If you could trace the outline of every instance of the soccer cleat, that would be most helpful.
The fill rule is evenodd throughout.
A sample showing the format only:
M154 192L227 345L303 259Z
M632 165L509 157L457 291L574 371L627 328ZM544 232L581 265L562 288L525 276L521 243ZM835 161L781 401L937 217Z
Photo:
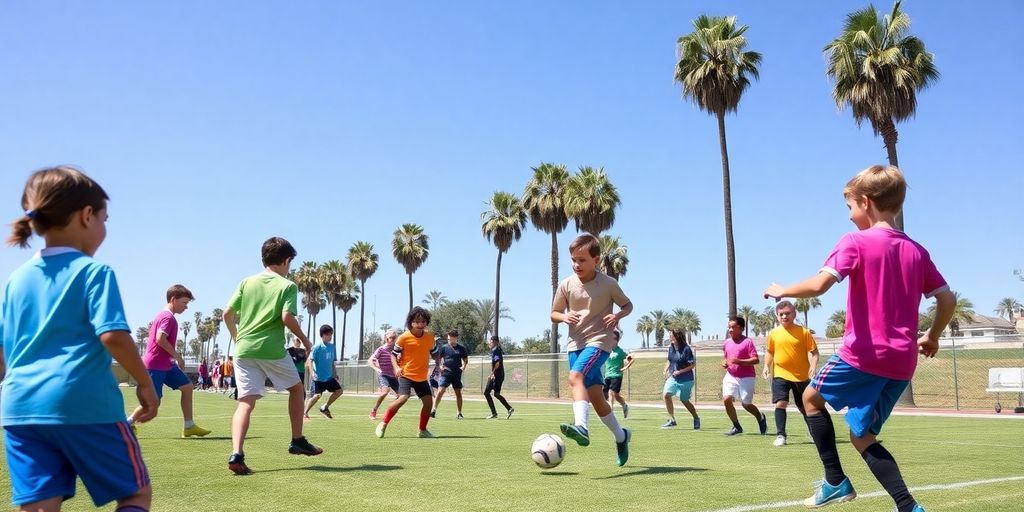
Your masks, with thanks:
M663 429L668 429L673 428L677 426L677 422L673 418L669 418L667 422L660 427Z
M374 420L376 420L377 416L377 410L371 410L369 414L369 419Z
M229 456L228 463L228 469L237 475L247 475L252 473L252 471L245 463L243 454L236 453Z
M762 413L760 418L757 421L760 434L762 435L766 435L768 427L767 420L766 416Z
M624 466L629 457L629 451L628 446L631 440L631 430L627 428L623 428L625 436L624 442L616 443L617 461L618 466Z
M485 419L495 419L497 418L497 414L495 413L493 413L485 417Z
M461 412L457 414L456 419L459 420L465 419L462 413Z
M320 454L324 451L322 449L313 445L304 437L299 437L301 438L293 439L288 449L289 453L299 455L315 456Z
M193 423L193 427L183 428L181 437L184 438L195 436L198 437L203 437L211 433L211 431L203 428Z
M782 434L778 434L773 444L773 446L778 447L785 446L787 443L787 437Z
M431 410L430 412L430 416L431 418L435 418L436 416L436 410Z
M434 438L437 437L428 430L420 430L418 433L417 437L420 438Z
M329 409L325 406L321 406L319 409L320 413L324 415L330 419L333 419L333 416Z
M377 426L375 430L375 433L378 438L382 438L384 437L387 426L387 424L383 422L380 422Z
M816 491L814 495L804 500L805 507L815 509L820 508L835 503L847 502L856 498L856 494L848 478L844 478L844 480L835 486L829 484L823 480L816 484Z
M919 504L915 503L915 505L913 509L912 508L912 512L926 512L924 508Z
M510 419L514 412L515 411L514 408L513 408L508 409L508 410L506 419Z
M560 430L562 434L576 441L579 446L587 446L590 444L589 433L585 427L577 425L564 423L560 425Z
M628 404L624 404L622 405L623 415L623 419L628 419L629 415L629 406Z
M700 430L701 428L701 421L699 417L695 417L693 420L693 429L696 430Z
M730 430L725 433L724 434L724 435L729 436L733 436L744 433L742 428L737 426L733 426Z

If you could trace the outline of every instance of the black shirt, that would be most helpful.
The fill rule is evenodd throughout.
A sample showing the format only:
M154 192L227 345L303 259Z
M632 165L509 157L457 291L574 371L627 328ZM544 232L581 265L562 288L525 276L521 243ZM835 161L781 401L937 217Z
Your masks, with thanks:
M443 362L445 372L453 372L457 373L461 371L463 360L468 358L468 350L460 344L456 344L453 348L449 343L444 343L439 352Z
M288 347L287 349L288 353L296 367L298 368L305 363L307 357L305 348ZM298 370L301 372L302 370Z
M492 370L493 373L504 373L503 352L499 345L491 350ZM497 364L501 363L500 368Z

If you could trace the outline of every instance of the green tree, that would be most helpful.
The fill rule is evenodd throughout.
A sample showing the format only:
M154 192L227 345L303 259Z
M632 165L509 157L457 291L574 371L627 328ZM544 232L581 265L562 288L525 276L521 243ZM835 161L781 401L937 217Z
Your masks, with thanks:
M952 319L949 324L950 335L954 337L962 336L960 329L961 323L971 323L975 314L973 302L968 299L960 296L959 292L954 292L954 296L956 300ZM935 302L928 309L928 314L931 318L935 318L936 308Z
M755 336L765 336L774 326L775 321L774 310L771 313L767 312L755 313L753 316L746 319L747 325L754 332Z
M744 336L749 336L748 332L751 324L754 318L758 313L754 308L748 305L745 305L737 309L737 315L745 319L746 323L744 330Z
M564 201L565 188L570 176L563 164L542 163L532 169L533 175L524 190L522 197L523 207L527 212L531 222L536 229L551 235L551 275L552 301L557 290L559 259L558 234L564 230L568 222ZM549 397L558 398L560 385L559 372L559 361L553 359L549 364ZM549 331L549 353L558 353L558 322L552 322Z
M495 307L495 302L491 299L477 299L474 303L477 330L480 334L480 338L486 342L489 338L489 334L493 334L492 328L495 322L496 309L502 319L515 320L510 314L510 309L502 303L499 309Z
M357 356L357 360L364 360L363 351L365 336L364 324L365 316L365 283L377 270L379 257L374 251L374 247L370 242L358 241L348 250L347 259L348 267L353 277L360 282L360 289L359 296L363 298L360 304L360 326L359 330L360 336L359 350Z
M140 354L144 354L147 346L149 334L152 326L152 321L144 327L138 327L135 333L136 341Z
M413 307L413 292L412 277L416 270L425 262L429 255L429 237L425 233L422 227L416 224L406 223L393 232L392 251L395 258L404 268L408 276L409 305L407 311L411 311Z
M736 265L731 202L731 184L725 125L725 115L729 112L736 112L742 95L749 86L751 76L755 79L759 77L758 66L763 58L760 53L745 50L747 41L744 35L748 26L737 26L735 17L701 16L693 21L694 31L679 38L677 44L677 61L674 79L681 84L683 97L692 101L703 111L713 115L717 118L722 167L725 227L727 256L729 315L736 316Z
M449 302L448 298L441 292L437 290L431 290L422 301L423 304L429 305L433 312L443 305Z
M323 291L326 302L331 308L331 327L337 337L336 314L338 308L339 310L343 298L342 292L351 281L350 273L344 263L338 260L331 260L321 265L319 275L321 288ZM339 358L343 357L342 352L336 352L336 356Z
M896 124L913 116L917 108L917 93L939 78L933 55L927 51L922 40L908 34L911 24L909 16L900 9L901 2L897 0L889 14L880 19L873 5L849 14L840 35L824 48L828 63L827 74L833 81L833 99L839 108L849 106L858 125L865 120L869 121L876 136L881 135L887 151L889 163L898 167L896 147L898 136ZM894 227L902 231L904 227L902 211L897 215Z
M368 334L367 334L359 349L359 353L364 354L370 354L383 343L383 339L380 333L372 331Z
M182 339L188 339L189 334L192 329L192 323L188 321L183 321L181 324L181 329L183 333Z
M306 306L311 303L315 309L319 303L319 300L314 300L312 296L320 295L321 291L319 276L319 267L314 261L304 261L297 270L290 273L288 278L294 282L299 292L303 294L302 305ZM312 338L312 330L315 319L312 313L307 316L307 337ZM309 312L308 306L306 311Z
M347 279L339 294L336 298L337 302L337 307L343 311L343 326L341 332L341 347L339 358L344 359L346 344L347 322L347 315L350 310L359 300L359 290L353 279Z
M649 315L653 323L653 329L655 340L655 345L659 347L663 346L664 340L664 331L669 328L670 315L662 310L654 310Z
M442 305L432 312L431 329L437 333L445 333L449 330L454 329L459 332L459 342L465 346L470 353L474 353L478 345L482 344L483 340L480 329L479 307L476 302L468 300L459 300ZM488 305L487 312L493 312L493 306ZM490 326L489 317L484 323Z
M829 338L839 338L843 336L845 332L846 314L846 310L836 310L829 318L827 323L825 336Z
M1013 298L1007 297L1000 301L995 309L995 313L1002 317L1005 316L1009 322L1013 323L1015 320L1015 314L1019 313L1024 307L1020 302Z
M804 318L804 327L809 329L808 316L808 312L813 309L816 309L822 305L820 301L816 296L811 298L799 298L794 300L794 307L796 311L802 313Z
M481 215L482 224L481 229L484 236L489 242L493 242L498 251L496 267L495 301L495 307L501 304L500 298L501 264L503 254L509 250L513 242L520 240L527 223L527 214L521 202L514 194L498 191L493 196L487 204L488 208ZM493 335L499 336L499 321L502 315L495 313L494 320Z
M620 277L625 275L628 269L629 262L627 246L621 244L620 237L613 237L609 235L600 235L599 242L601 255L600 270L617 281Z
M650 344L649 341L650 336L654 331L654 320L648 315L642 315L637 321L635 326L636 332L642 336L642 348L648 348Z
M615 209L622 204L616 187L612 184L603 168L581 167L577 174L570 177L565 186L565 194L563 199L567 216L574 220L577 231L582 231L598 235L602 232L611 228L615 219Z
M701 322L698 314L691 310L683 308L677 308L673 310L669 320L669 323L672 328L678 328L683 330L687 337L687 343L692 342L692 335L699 333L701 330Z

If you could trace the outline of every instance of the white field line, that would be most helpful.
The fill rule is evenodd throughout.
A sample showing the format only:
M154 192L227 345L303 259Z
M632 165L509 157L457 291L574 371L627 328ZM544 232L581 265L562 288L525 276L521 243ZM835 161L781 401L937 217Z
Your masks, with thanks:
M1008 477L962 482L947 484L935 484L909 488L914 493L941 490L946 490L978 486L992 484L1019 481L1024 481L1024 476ZM797 501L789 501L759 504L753 505L744 505L714 510L705 512L746 512L799 506L803 506L803 500ZM883 491L877 491L865 494L859 494L858 498L865 498L888 497L887 493Z

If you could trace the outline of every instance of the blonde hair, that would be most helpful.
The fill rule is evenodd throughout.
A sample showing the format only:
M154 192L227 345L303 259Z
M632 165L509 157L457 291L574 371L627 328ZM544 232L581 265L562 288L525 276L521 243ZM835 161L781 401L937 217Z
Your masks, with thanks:
M16 245L21 248L26 248L33 232L41 236L51 229L68 226L72 214L88 206L92 207L95 212L106 208L106 202L109 198L100 185L78 169L70 166L57 166L36 171L29 178L25 186L21 202L24 212L23 216L11 224L12 232L6 241L8 246Z
M861 171L850 180L843 189L844 198L859 198L864 195L873 202L879 211L898 212L902 207L907 192L907 183L901 171L895 166L874 165Z

